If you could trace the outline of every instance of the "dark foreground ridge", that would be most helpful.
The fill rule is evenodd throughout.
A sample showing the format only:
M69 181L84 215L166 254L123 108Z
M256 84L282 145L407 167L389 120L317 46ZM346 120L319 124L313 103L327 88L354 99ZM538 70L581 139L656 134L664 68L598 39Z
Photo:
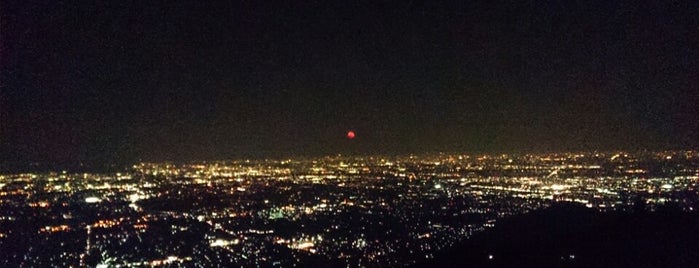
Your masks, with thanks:
M520 216L502 220L492 229L476 235L460 245L438 255L433 259L419 263L413 267L699 267L699 214L679 211L669 206L663 207L653 212L642 211L636 212L613 212L601 213L581 206L569 204L560 204L547 209Z

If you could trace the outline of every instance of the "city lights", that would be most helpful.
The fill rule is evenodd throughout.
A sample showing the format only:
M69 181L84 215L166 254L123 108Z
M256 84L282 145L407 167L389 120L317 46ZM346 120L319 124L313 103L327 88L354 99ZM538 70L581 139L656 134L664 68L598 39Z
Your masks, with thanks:
M276 160L243 160L180 164L160 163L139 163L127 171L113 174L65 173L2 174L0 194L0 222L7 226L0 230L0 243L21 235L29 241L45 241L38 244L17 244L15 254L34 267L60 260L64 266L135 266L148 265L205 266L228 265L257 266L285 266L302 265L316 256L341 261L351 267L367 265L396 266L419 262L497 225L501 219L546 208L558 202L576 203L599 212L631 210L641 206L650 211L667 204L676 204L684 211L692 211L699 205L695 193L699 187L699 153L692 151L666 151L634 155L630 153L491 155L458 155L446 154L395 156L332 157ZM671 175L656 167L673 165ZM47 249L54 244L66 245L58 251ZM563 257L568 260L576 259L574 253ZM495 260L491 253L486 259Z

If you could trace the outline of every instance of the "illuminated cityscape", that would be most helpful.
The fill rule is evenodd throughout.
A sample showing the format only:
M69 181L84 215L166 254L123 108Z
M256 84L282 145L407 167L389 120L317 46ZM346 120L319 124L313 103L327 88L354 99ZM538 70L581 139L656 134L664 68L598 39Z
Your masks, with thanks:
M82 266L97 267L213 267L302 267L309 266L342 267L394 267L414 264L492 227L501 219L543 209L559 202L579 203L589 209L602 212L641 209L652 211L665 204L671 204L689 213L699 208L699 151L663 151L638 153L589 153L473 155L449 154L390 156L343 156L274 160L245 160L184 163L140 163L123 172L103 174L61 172L4 174L0 178L0 267Z
M121 0L81 1L5 0L0 2L0 267L318 267L322 268L579 267L699 267L699 7L698 0L472 1L327 0L323 1L125 1Z

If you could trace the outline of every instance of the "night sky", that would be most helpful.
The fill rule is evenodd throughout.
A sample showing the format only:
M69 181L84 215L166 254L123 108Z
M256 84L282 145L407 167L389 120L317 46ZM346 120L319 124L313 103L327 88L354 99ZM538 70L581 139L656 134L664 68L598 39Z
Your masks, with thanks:
M242 157L280 157L346 154L397 154L445 151L454 152L532 152L598 150L693 149L699 145L699 1L487 1L467 4L430 1L269 1L249 1L229 3L200 3L204 1L3 1L0 5L1 74L0 79L0 160L4 163L37 163L66 166L145 161L180 161L226 159ZM345 136L348 130L355 130L357 137L349 141Z

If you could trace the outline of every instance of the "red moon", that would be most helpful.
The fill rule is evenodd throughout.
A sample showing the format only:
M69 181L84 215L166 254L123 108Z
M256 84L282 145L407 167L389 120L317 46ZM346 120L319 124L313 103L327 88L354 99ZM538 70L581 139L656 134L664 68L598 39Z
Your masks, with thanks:
M355 138L355 132L353 131L348 131L346 136L347 136L348 139L352 139Z

